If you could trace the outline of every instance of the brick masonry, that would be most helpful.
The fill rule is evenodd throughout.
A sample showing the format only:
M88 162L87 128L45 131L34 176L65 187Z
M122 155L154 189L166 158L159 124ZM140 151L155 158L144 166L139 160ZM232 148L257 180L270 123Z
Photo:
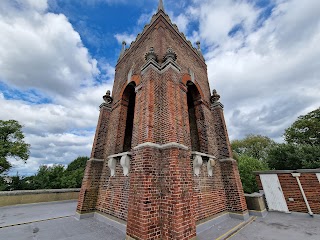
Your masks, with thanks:
M221 104L217 102L212 103L207 73L207 67L201 54L185 38L161 9L153 17L150 23L124 53L120 58L116 68L115 79L112 94L113 101L101 108L91 159L88 163L79 198L77 211L81 213L100 211L126 221L128 239L194 239L196 235L196 222L226 211L244 214L247 209L236 162L231 159L231 150ZM115 157L116 161L115 176L111 176L108 164L111 155L122 153L126 149L125 140L126 133L130 132L127 127L128 111L132 105L131 98L135 91L135 98L131 148L130 176L124 176L119 157ZM199 176L194 176L193 165L194 151L205 154ZM216 156L212 177L208 175L207 164L209 160L208 156ZM152 46L157 57L156 62L144 58ZM172 57L169 62L165 57L170 47L178 59Z
M302 194L298 184L296 178L291 175L291 173L277 173L278 177L289 211L295 212L299 212L308 213L308 210ZM315 173L311 172L310 173L306 172L302 172L300 177L300 181L311 209L314 214L320 214L320 183ZM260 190L264 190L263 189L259 175L256 175L256 179ZM295 201L288 201L292 198Z

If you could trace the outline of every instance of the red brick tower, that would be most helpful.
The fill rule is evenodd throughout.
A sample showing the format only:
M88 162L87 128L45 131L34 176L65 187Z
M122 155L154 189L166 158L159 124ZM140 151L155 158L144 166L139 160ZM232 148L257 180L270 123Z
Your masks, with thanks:
M127 49L124 44L116 69L112 98L109 91L104 97L105 102L100 107L100 115L93 146L91 158L88 162L79 199L77 210L80 214L99 212L127 222L127 239L196 239L196 224L212 218L218 214L229 213L233 216L240 217L246 216L247 210L236 162L232 159L232 155L223 113L223 106L219 101L220 96L214 91L212 97L210 93L206 65L198 42L198 49L194 48L164 11L163 4L160 0L158 11L152 18L151 22Z

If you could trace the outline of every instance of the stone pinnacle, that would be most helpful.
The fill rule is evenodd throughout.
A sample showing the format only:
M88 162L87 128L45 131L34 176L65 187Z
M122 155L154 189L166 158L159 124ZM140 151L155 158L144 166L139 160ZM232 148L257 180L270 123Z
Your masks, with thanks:
M162 10L164 13L164 9L163 0L159 0L158 11Z

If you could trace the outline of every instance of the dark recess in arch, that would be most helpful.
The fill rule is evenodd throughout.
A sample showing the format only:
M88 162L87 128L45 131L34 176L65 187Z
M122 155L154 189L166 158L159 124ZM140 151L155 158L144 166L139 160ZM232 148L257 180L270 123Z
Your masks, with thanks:
M131 150L133 129L134 118L135 100L136 96L135 89L135 83L130 83L126 88L123 95L124 100L128 101L127 115L126 124L124 141L123 148L123 152L127 152Z

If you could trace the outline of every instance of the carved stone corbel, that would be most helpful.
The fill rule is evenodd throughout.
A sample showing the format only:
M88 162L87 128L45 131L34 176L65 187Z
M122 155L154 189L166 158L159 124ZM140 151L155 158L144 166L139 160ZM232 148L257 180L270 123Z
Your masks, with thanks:
M216 161L212 158L211 157L208 161L207 166L208 176L212 177L213 175L213 168L216 164Z
M123 169L123 172L124 176L128 176L130 169L130 161L131 159L129 155L123 155L121 158L120 163Z
M111 177L114 177L115 176L116 166L116 159L114 158L110 158L108 161L108 166L111 172Z
M194 155L193 165L194 173L195 176L199 176L200 174L200 170L203 163L202 157L199 155Z

